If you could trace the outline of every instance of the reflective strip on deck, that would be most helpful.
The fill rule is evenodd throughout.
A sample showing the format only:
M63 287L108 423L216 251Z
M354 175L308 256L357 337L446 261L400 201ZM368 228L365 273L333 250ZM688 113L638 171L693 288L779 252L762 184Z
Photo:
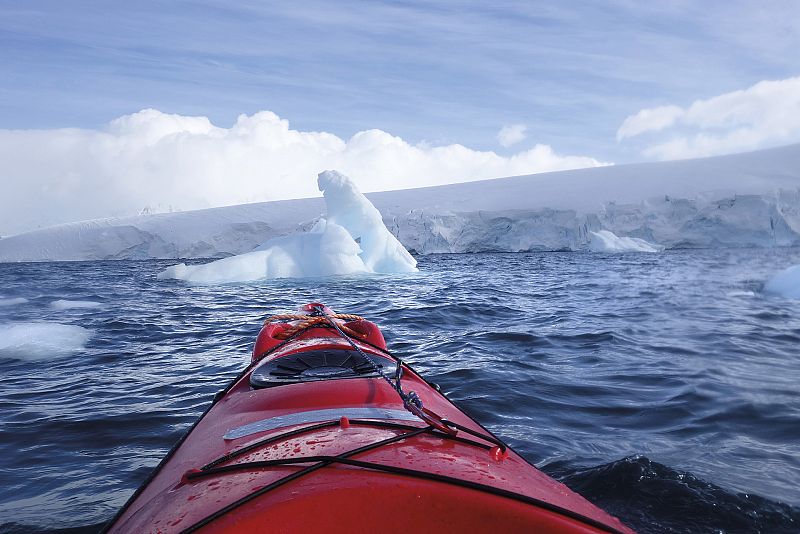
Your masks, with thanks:
M421 421L415 415L405 410L400 410L377 408L361 408L340 408L309 411L284 415L261 420L230 430L222 438L226 440L232 440L260 432L288 426L292 426L305 423L339 420L342 416L351 419L392 420L411 421Z

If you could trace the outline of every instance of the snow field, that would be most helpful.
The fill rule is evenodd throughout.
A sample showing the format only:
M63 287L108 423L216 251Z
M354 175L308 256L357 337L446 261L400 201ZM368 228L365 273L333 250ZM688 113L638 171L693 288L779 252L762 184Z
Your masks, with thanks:
M382 215L384 224L406 249L418 253L505 252L544 250L582 250L589 247L593 232L606 230L620 237L638 238L668 248L770 247L800 246L800 144L762 151L701 159L615 166L487 180L441 186L372 193L366 196ZM249 204L202 210L75 222L0 238L0 262L171 258L219 258L251 252L270 239L308 231L326 208L320 198Z

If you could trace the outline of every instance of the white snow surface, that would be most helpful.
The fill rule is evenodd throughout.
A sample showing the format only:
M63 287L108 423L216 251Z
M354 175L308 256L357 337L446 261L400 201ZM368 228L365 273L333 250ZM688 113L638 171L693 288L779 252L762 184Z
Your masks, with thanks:
M771 279L767 281L764 287L765 292L779 295L790 298L800 298L800 265L794 265L774 275Z
M591 236L589 244L589 249L594 252L640 252L653 253L662 251L663 247L648 242L640 238L620 237L607 230L600 230L596 232L590 231Z
M670 248L800 246L800 144L775 149L700 159L602 167L369 194L365 195L381 214L386 227L407 249L417 253L588 249L592 232L606 230L618 236L641 239ZM0 239L0 261L27 261L223 257L251 252L270 239L311 230L325 209L321 197L235 206L195 211L87 221L55 226ZM334 213L333 222L346 227L346 221Z
M68 356L83 349L92 335L91 331L79 326L48 322L13 322L0 325L0 358L35 360Z
M360 273L416 272L416 261L386 228L380 213L347 177L335 171L319 173L318 184L327 205L327 215L318 220L309 231L271 239L254 251L200 265L177 264L158 274L160 279L171 278L205 284L255 281L262 279L336 275Z

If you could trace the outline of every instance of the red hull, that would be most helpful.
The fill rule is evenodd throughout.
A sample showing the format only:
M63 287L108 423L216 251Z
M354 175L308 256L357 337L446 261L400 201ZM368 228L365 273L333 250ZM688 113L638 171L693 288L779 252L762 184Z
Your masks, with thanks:
M462 427L455 436L432 428L406 410L396 391L381 376L329 379L298 383L258 385L259 376L283 381L288 365L280 362L303 361L323 352L333 358L353 347L335 329L314 325L286 342L274 338L293 325L271 323L262 329L254 351L254 362L219 398L123 509L108 530L115 533L176 532L359 532L377 529L386 532L540 532L544 533L633 532L617 520L533 467L513 451L500 449L492 436L414 372L404 367L402 390L417 392L426 409ZM385 344L378 328L367 320L347 323L359 348L392 372L396 363L383 351ZM320 365L321 373L331 369Z

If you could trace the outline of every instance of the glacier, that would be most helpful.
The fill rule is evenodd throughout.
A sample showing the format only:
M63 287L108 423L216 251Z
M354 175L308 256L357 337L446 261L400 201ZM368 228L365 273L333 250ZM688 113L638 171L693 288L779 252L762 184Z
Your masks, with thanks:
M688 248L800 246L800 144L761 151L699 159L611 166L504 178L440 186L374 193L365 195L380 213L387 229L412 253L512 252L546 250L589 250L593 232L607 231L620 238L640 239L667 249ZM180 212L93 220L48 227L0 239L0 262L135 259L158 258L166 259L221 258L257 251L258 247L269 240L312 231L326 209L322 197Z
M159 279L175 278L195 283L211 284L216 283L246 282L264 279L336 275L360 273L403 273L416 271L416 261L385 227L380 213L347 177L335 171L324 171L318 175L318 185L323 194L327 209L326 215L318 220L310 230L268 240L254 251L199 265L187 265L183 263L169 267L158 275Z

